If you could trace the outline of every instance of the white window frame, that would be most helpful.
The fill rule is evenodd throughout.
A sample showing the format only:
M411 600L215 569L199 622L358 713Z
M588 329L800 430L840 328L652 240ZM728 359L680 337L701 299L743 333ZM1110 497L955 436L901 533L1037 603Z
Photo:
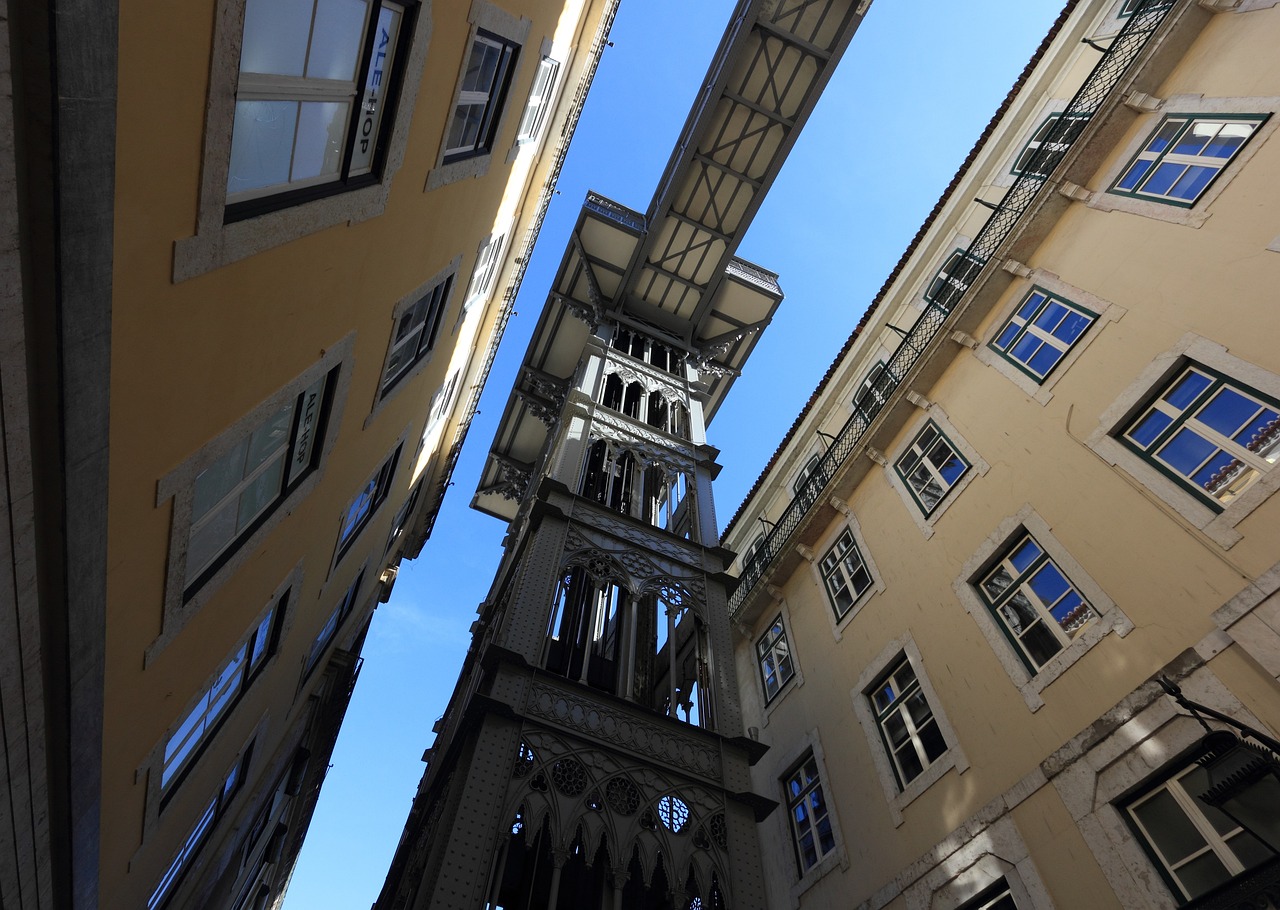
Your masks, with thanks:
M1124 471L1164 502L1176 513L1226 550L1243 538L1235 527L1280 488L1280 470L1270 469L1219 512L1214 509L1199 496L1158 469L1146 456L1140 455L1118 439L1159 390L1165 388L1186 363L1198 363L1274 400L1280 400L1280 376L1229 353L1225 347L1193 333L1187 333L1171 348L1156 357L1099 417L1098 425L1085 440L1086 445L1107 463Z
M777 700L784 692L797 675L794 653L788 636L789 630L780 611L772 621L766 624L763 633L755 638L755 661L761 683L764 700L767 706ZM769 691L768 672L766 668L771 662L774 668L775 678L780 680L773 691ZM789 670L785 679L781 679L780 665L784 659Z
M1054 124L1065 116L1063 108L1067 105L1060 105L1057 109L1044 114L1021 149L1014 155L1009 167L1010 174L1016 177L1026 174L1048 178L1071 146L1071 142L1060 142L1048 143L1041 137L1051 129ZM1024 157L1028 157L1044 147L1048 147L1049 151L1059 157L1052 162L1051 167L1044 171L1029 171L1018 168L1018 164ZM1080 130L1088 123L1089 116L1073 115L1069 118L1081 124Z
M822 576L823 588L829 606L839 621L852 612L866 594L875 588L874 579L851 528L845 526L835 538L834 542L824 550L818 561L819 571ZM848 605L842 610L836 600L837 592L848 592L852 594ZM865 573L866 581L860 590L856 587L856 575ZM850 571L851 555L856 557L857 567Z
M1003 520L963 565L953 587L962 605L978 626L1005 671L1033 713L1044 705L1042 692L1112 631L1122 639L1134 628L1133 623L1053 533L1051 526L1027 503L1015 514ZM1093 609L1097 617L1033 673L1011 643L1003 625L975 588L998 560L1023 534L1029 534Z
M213 22L213 40L208 101L206 105L195 234L174 242L173 279L177 283L336 225L363 222L384 212L393 178L403 163L412 116L423 77L432 22L430 0L422 0L414 19L407 54L403 56L401 84L393 122L386 134L385 155L379 181L226 224L227 189L246 0L219 0Z
M1193 761L1178 769L1137 798L1124 803L1123 812L1160 863L1164 879L1173 882L1181 893L1174 895L1182 902L1193 900L1201 895L1192 895L1178 874L1178 868L1207 853L1212 853L1233 878L1248 871L1227 841L1247 831L1238 825L1227 834L1220 834L1196 801L1194 797L1180 781L1199 766ZM1136 807L1154 798L1162 792L1168 793L1178 808L1205 842L1204 848L1175 862L1166 857L1150 831L1134 811Z
M854 712L866 738L879 777L894 826L899 827L904 822L903 810L953 768L961 775L970 767L956 732L949 721L942 702L929 679L921 653L909 632L888 644L864 669L851 693ZM948 748L913 779L900 786L893 761L888 751L870 695L887 673L905 658L909 660L919 685Z
M885 583L871 554L861 526L848 504L834 497L827 501L842 514L843 519L833 523L813 547L813 558L805 557L809 562L814 582L822 592L826 608L825 613L830 624L834 640L841 641L846 628L867 605L875 595L885 590ZM858 595L849 609L842 614L837 613L828 588L823 563L826 557L838 543L847 531L850 535L858 550L863 566L870 576L872 584Z
M295 180L290 173L284 182L234 192L228 187L228 207L279 196L308 187L333 184L336 192L345 191L344 181L372 173L377 153L377 140L383 138L390 127L381 120L396 78L404 27L414 14L414 4L407 6L397 0L378 0L376 19L372 3L361 30L359 45L350 78L344 80L240 71L236 91L236 103L271 102L299 103L326 102L348 105L348 112L342 140L343 148L336 163L336 172ZM394 36L387 33L385 44L369 34L369 26L379 27L384 9L399 17ZM349 160L343 160L351 129L368 132L370 138L353 142ZM357 84L365 53L370 53L369 70L363 88ZM313 0L308 25L313 31L310 43L314 41L318 3ZM294 135L295 151L288 163L291 172L295 164L299 123ZM255 0L247 0L245 28L250 28L250 12ZM232 161L234 165L235 131L233 127L232 140Z
M158 481L156 503L158 509L172 499L172 513L161 633L148 649L143 663L148 666L200 607L255 553L259 545L292 513L323 477L329 453L337 436L350 383L354 332L324 350L321 358ZM338 373L332 384L323 439L317 439L312 449L318 448L316 466L287 494L275 501L266 517L249 533L238 537L226 550L220 566L186 598L187 550L191 535L195 485L200 474L234 448L282 407L336 368Z
M458 386L463 370L459 367L454 369L445 382L434 392L428 407L428 415L418 448L420 453L424 451L430 438L446 419L450 412L458 390Z
M1128 141L1116 149L1109 162L1089 185L1103 188L1089 194L1083 201L1090 207L1102 211L1119 211L1194 228L1200 228L1209 217L1212 204L1237 178L1251 159L1265 144L1280 123L1280 118L1272 116L1255 131L1248 141L1226 164L1190 208L1149 198L1119 194L1108 191L1147 144L1166 112L1189 111L1195 116L1210 118L1216 114L1274 114L1280 110L1280 97L1204 97L1196 95L1174 95L1162 100L1154 112L1138 118L1130 130Z
M1005 293L1003 306L997 309L982 336L985 340L971 351L973 356L1008 379L1032 400L1044 407L1054 398L1053 389L1109 324L1120 320L1128 312L1125 308L1065 282L1052 273L1035 268L1024 280L1015 281ZM1008 321L1021 306L1033 288L1039 288L1055 297L1096 314L1093 322L1064 354L1046 377L1038 381L991 345Z
M503 232L488 236L478 247L476 260L455 326L455 332L472 312L483 310L483 305L491 298L502 270L508 232Z
M1126 820L1121 804L1172 759L1175 763L1205 737L1205 729L1155 686L1141 685L1108 711L1104 728L1088 727L1042 763L1058 772L1048 780L1080 829L1093 834L1083 839L1120 904L1128 910L1167 910L1174 896ZM1269 728L1244 707L1236 696L1197 655L1189 667L1185 654L1163 669L1192 701L1208 705L1258 730Z
M932 537L937 523L959 498L970 483L989 472L989 465L952 423L940 404L929 402L922 417L908 423L899 437L900 442L888 453L883 467L885 475L902 500L909 514L926 539ZM900 476L897 466L930 422L935 425L953 449L969 463L969 467L945 492L942 498L932 511L925 514L913 491Z
M769 773L769 779L777 780L780 791L784 788L787 776L808 756L812 756L824 789L824 796L835 842L834 848L823 856L816 865L800 874L798 860L792 856L778 857L776 865L771 865L771 869L780 873L780 882L790 882L790 896L794 905L798 906L801 895L834 869L848 870L850 862L840 824L837 804L831 790L831 777L825 765L825 755L818 729L814 728L790 741L791 748L784 752L777 746L768 753L775 758ZM789 810L774 812L764 824L773 826L772 836L776 843L796 844Z
M491 154L520 52L520 46L495 34L480 29L472 37L462 80L455 100L453 113L446 126L444 163L451 163L467 157ZM485 88L467 90L466 81L472 73L473 62L478 54L484 55L490 51L497 52L498 58L493 74L493 82ZM481 108L481 120L476 137L472 140L449 145L459 110Z
M968 253L968 243L953 249L944 256L938 268L928 279L922 289L920 295L926 305L945 310L936 298L941 295L934 290L941 283L958 289L960 295L955 299L960 300L979 275L986 263ZM968 263L972 269L967 282L953 275L955 264Z
M888 370L887 361L883 356L875 362L859 384L858 389L851 401L851 407L854 412L860 415L870 423L875 420L883 410L893 390L882 392L877 386L877 380ZM869 400L873 401L879 406L874 415L868 412L864 404Z
M559 86L559 73L562 63L544 52L540 57L534 76L533 82L517 132L517 145L523 145L535 142L541 137L550 110Z
M427 175L425 190L431 191L461 179L482 177L487 173L510 110L510 89L517 84L532 23L531 19L517 16L486 0L471 0L468 17L471 27L465 43L459 48L460 65L454 94L450 102L434 167ZM480 152L461 156L448 148L450 130L454 113L462 100L462 90L473 46L482 31L514 47L514 58L508 71L506 96L492 121L492 141L488 148Z

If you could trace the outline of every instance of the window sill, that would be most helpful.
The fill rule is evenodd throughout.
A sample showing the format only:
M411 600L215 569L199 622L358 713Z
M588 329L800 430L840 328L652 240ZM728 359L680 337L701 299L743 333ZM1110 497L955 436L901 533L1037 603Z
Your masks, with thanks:
M492 157L489 150L443 163L429 172L424 187L424 192L429 192L458 181L470 178L480 178L487 174Z

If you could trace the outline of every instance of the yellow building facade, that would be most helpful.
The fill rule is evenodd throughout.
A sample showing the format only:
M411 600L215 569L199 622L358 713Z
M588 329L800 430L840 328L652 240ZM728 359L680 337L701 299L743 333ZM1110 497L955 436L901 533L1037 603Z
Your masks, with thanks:
M305 832L359 665L360 648L374 608L389 596L400 559L417 554L431 530L615 13L616 0L403 0L211 0L180 10L143 0L73 10L58 1L13 6L4 24L11 60L3 179L10 188L4 256L5 608L3 659L5 826L0 898L5 907L275 907Z
M1271 906L1280 865L1274 731L1280 728L1280 471L1280 369L1270 291L1280 279L1277 206L1280 11L1272 2L1080 2L1069 3L765 470L723 538L741 556L731 609L744 722L769 752L752 768L753 788L781 805L760 827L770 906L893 908L1122 908Z

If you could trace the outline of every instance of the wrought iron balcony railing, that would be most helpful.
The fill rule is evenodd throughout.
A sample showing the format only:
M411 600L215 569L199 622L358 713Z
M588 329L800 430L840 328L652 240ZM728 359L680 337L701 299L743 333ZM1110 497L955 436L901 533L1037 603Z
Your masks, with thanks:
M1041 144L968 248L965 257L993 266L998 250L1043 189L1053 166L1062 161L1081 133L1080 124L1093 116L1111 95L1119 81L1176 4L1177 0L1145 0L1126 22ZM902 341L876 381L877 394L868 396L870 406L858 409L841 429L803 485L770 530L763 543L745 563L738 586L729 601L730 616L736 618L773 559L781 552L805 515L846 460L860 449L859 443L889 397L916 364L969 289L970 283L946 282Z

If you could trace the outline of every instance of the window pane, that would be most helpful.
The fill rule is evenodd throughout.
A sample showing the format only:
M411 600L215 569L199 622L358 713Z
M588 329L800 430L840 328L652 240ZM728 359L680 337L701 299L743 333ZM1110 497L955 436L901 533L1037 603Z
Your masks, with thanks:
M245 20L240 70L244 72L298 76L303 75L314 0L247 0L245 8Z
M1021 642L1036 669L1042 667L1045 663L1062 649L1063 645L1045 624L1041 621L1037 621L1035 625L1031 626L1021 638Z
M295 402L291 400L250 435L243 474L248 475L272 456L280 451L287 443L292 424L294 406Z
M1231 875L1218 857L1211 852L1207 852L1176 870L1177 876L1192 895L1202 894L1230 879Z
M187 579L188 583L213 560L215 556L225 548L235 536L238 510L238 500L231 500L214 513L197 529L193 530L188 546L187 561Z
M252 101L237 101L230 159L227 190L228 195L288 183L299 104L294 101Z
M1184 200L1194 201L1218 172L1218 168L1201 166L1191 166L1182 174L1169 191L1169 195Z
M1188 371L1173 387L1168 393L1162 399L1180 410L1187 408L1211 383L1210 378L1196 371Z
M247 446L246 440L241 440L235 447L199 474L196 478L192 511L192 522L198 521L216 505L228 496L243 478Z
M1131 810L1142 824L1148 835L1168 862L1173 865L1206 845L1203 837L1196 829L1168 790L1162 789L1152 797Z
M1213 397L1208 404L1196 414L1196 419L1225 436L1232 436L1243 426L1250 422L1259 411L1259 405L1233 389L1224 386Z
M325 176L336 176L339 172L349 118L350 103L328 102L303 102L298 120L296 144L291 178L294 182Z
M307 78L351 81L355 79L368 11L368 0L318 0L310 53L307 61L306 74Z
M1150 446L1162 432L1172 424L1172 418L1160 411L1153 410L1144 417L1126 434L1143 448Z
M264 469L240 494L236 530L236 534L244 530L279 497L284 469L284 459L282 451L277 456L274 462Z
M1185 428L1178 431L1159 451L1159 458L1185 476L1191 477L1207 459L1215 453L1217 446L1190 430Z

